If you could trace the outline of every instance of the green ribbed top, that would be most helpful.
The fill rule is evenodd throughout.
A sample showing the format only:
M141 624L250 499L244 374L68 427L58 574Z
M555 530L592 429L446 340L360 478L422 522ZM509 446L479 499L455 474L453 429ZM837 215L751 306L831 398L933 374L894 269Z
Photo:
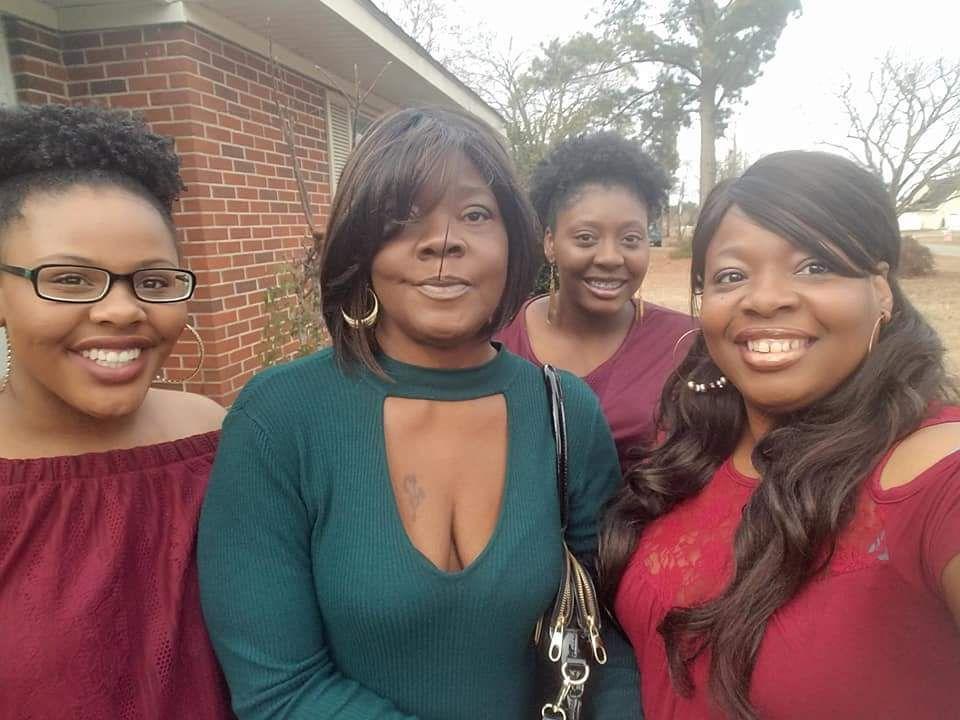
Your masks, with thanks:
M538 716L543 699L534 689L534 656L530 643L535 621L554 598L562 563L554 446L541 370L504 350L483 366L462 370L425 369L382 358L391 383L361 369L345 374L329 350L261 373L244 389L228 416L200 521L198 554L204 614L240 720L477 720L481 718L529 719ZM442 572L413 546L401 522L389 476L383 425L383 406L386 396L456 401L503 394L509 427L507 476L498 524L484 552L462 572ZM570 456L570 521L566 539L574 552L587 557L596 551L597 514L620 481L616 450L595 396L581 380L564 373ZM639 716L638 683L632 653L618 638L609 638L610 663L597 671L588 691L595 707L587 716L601 720Z

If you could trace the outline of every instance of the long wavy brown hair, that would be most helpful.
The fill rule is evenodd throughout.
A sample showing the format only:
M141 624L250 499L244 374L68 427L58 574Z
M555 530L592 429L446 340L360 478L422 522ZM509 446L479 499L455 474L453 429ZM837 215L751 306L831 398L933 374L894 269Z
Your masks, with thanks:
M880 262L889 264L888 280L893 294L893 316L860 366L819 402L778 418L776 426L755 445L751 460L763 479L744 509L734 537L732 578L719 596L698 606L672 608L658 628L665 641L674 686L685 696L693 692L690 663L703 652L709 653L709 687L716 702L732 719L753 720L758 717L749 700L750 682L759 646L771 616L828 564L838 537L853 514L858 489L878 460L895 442L914 431L936 403L956 401L956 390L944 369L944 348L936 333L903 294L896 280L901 241L894 209L880 180L848 160L826 153L796 152L772 154L754 164L738 179L721 184L707 198L694 233L691 281L694 298L702 292L706 249L726 212L735 205L756 223L830 263L836 272L863 278L877 272ZM742 398L735 387L700 395L687 388L684 378L711 380L720 375L700 337L663 390L658 423L666 441L647 453L627 475L625 487L610 509L603 532L601 555L603 592L610 603L641 534L652 521L701 491L734 450L746 424Z

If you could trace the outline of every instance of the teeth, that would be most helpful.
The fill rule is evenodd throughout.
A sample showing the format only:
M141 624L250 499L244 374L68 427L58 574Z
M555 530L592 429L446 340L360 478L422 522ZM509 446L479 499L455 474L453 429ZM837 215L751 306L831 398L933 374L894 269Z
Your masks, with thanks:
M95 362L98 366L114 369L122 367L132 362L138 358L142 352L140 348L134 348L130 349L122 350L94 349L81 351L82 356Z
M587 283L592 286L601 289L610 290L620 288L625 282L621 280L588 280Z
M751 340L746 343L748 348L751 352L766 353L784 353L803 349L808 342L804 339L796 338L794 339L773 339Z

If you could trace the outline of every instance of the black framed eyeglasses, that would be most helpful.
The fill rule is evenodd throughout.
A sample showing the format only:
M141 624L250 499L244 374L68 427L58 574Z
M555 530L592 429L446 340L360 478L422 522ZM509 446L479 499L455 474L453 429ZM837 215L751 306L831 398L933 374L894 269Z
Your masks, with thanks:
M74 303L91 303L100 301L109 293L114 283L120 280L128 282L135 296L143 302L154 303L170 303L187 301L192 296L196 286L196 276L189 270L178 268L143 268L132 273L120 274L101 268L91 266L58 264L44 264L31 269L8 265L0 264L0 271L31 280L36 293L40 298L57 302Z

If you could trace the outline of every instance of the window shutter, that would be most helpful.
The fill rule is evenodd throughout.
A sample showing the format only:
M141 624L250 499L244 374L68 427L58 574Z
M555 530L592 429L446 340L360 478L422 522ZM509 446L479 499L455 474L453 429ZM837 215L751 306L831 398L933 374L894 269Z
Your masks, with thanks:
M342 105L328 99L327 105L331 190L335 189L352 148L352 132L349 109Z

